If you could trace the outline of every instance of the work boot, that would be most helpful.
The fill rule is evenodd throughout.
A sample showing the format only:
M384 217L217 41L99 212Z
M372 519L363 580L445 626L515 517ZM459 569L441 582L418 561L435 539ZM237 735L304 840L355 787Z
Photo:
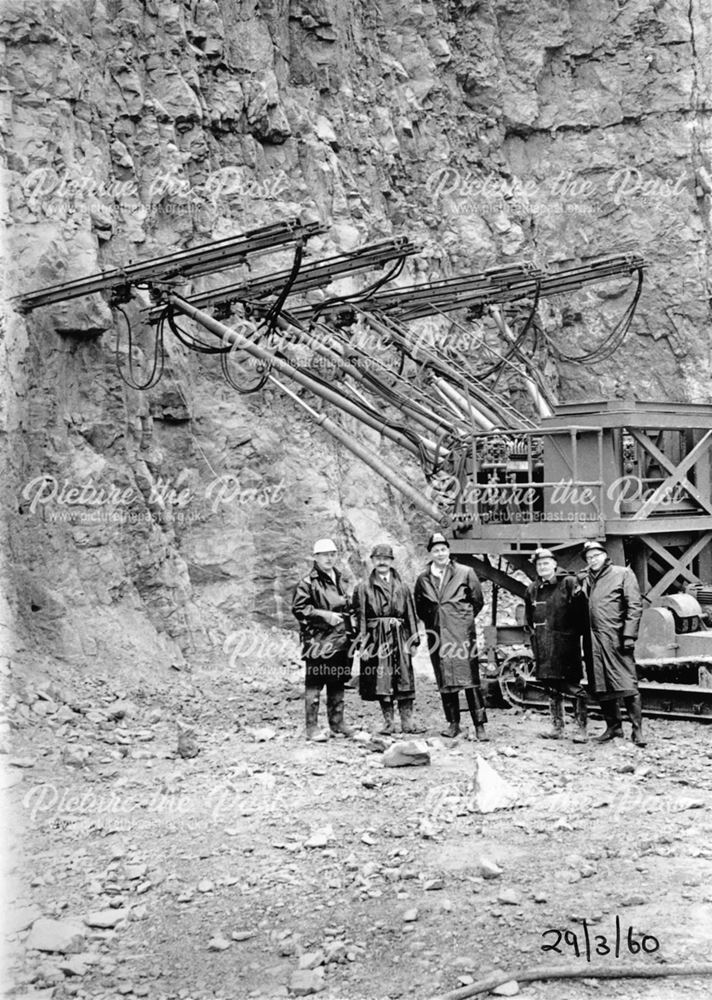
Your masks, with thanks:
M600 706L602 714L606 723L606 728L602 734L596 738L596 742L601 743L624 736L620 716L619 706L617 700L609 700L601 701Z
M382 698L379 699L384 720L384 724L378 733L382 735L391 735L395 733L394 712L394 707L393 702L389 699Z
M355 730L344 722L344 691L342 687L331 691L327 690L327 712L330 729L333 734L340 734L346 737L350 737L354 735Z
M448 698L449 715L446 709L446 716L450 726L445 730L441 731L441 735L446 738L455 739L460 733L460 715L459 692L443 695L443 703Z
M631 738L634 744L641 747L644 747L648 744L643 735L642 710L642 703L640 694L638 693L632 696L625 697L624 702L626 710L632 724L632 733Z
M487 721L487 716L480 685L475 687L466 689L465 693L468 706L475 728L475 733L477 741L489 741L484 725Z
M307 740L317 742L326 742L328 738L325 732L318 730L318 716L320 697L320 688L307 686L305 690L306 737Z
M577 696L575 700L574 713L576 727L576 731L573 737L573 742L578 743L583 743L587 742L587 720L588 716L587 709L587 699L585 694Z
M564 720L563 696L560 694L555 694L549 696L549 703L550 717L552 725L551 729L540 734L541 738L548 739L559 740L563 738L565 725Z
M426 729L414 721L413 717L414 699L401 699L398 703L401 725L401 731L405 734L417 734L424 733Z

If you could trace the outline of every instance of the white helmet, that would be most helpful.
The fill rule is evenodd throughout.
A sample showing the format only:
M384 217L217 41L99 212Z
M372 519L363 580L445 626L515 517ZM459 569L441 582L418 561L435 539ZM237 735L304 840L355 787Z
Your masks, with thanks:
M314 543L313 550L313 555L329 552L337 552L337 547L331 538L323 538L318 540Z

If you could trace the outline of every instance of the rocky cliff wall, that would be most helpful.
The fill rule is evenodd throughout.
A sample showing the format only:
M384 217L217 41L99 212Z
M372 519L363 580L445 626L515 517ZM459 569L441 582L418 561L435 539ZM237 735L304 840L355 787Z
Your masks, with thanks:
M633 331L615 359L594 367L541 361L561 397L636 394L640 397L708 401L711 367L709 330L711 19L708 0L410 2L139 0L5 0L2 13L5 75L2 81L8 287L22 291L192 245L297 214L324 222L329 230L309 247L319 253L339 252L384 235L409 232L424 248L406 274L426 278L479 269L510 259L561 260L633 241L651 262ZM117 315L97 295L21 316L8 310L2 362L8 471L1 484L7 557L3 571L10 656L36 664L56 659L105 671L155 670L222 657L226 636L248 622L289 623L289 587L304 566L312 537L331 533L341 540L352 573L359 573L374 537L396 542L399 565L413 575L425 525L384 485L269 388L256 396L239 396L223 382L217 365L169 345L164 379L149 392L130 391L117 375L113 351ZM605 334L624 310L631 284L624 282L542 305L542 322L573 354ZM150 336L138 328L135 358L141 378L150 368ZM372 434L369 439L395 465L400 458Z

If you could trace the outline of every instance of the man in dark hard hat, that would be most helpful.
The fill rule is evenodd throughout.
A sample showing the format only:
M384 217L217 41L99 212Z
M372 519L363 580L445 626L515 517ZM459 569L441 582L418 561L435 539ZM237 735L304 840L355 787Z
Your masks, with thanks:
M460 732L460 711L459 692L464 689L478 740L487 740L485 725L487 717L481 690L476 639L475 618L485 603L480 584L474 571L451 560L449 542L443 534L436 532L430 537L427 547L431 557L430 565L417 579L414 591L416 611L426 626L430 657L449 727L441 734L454 739Z
M548 690L552 729L541 734L543 738L560 739L564 736L564 697L574 698L574 715L577 726L573 742L585 742L587 738L587 695L581 683L583 670L581 640L586 620L585 600L576 577L558 568L557 561L552 551L539 547L532 558L537 576L528 587L525 597L525 614L536 666L536 675Z
M589 626L584 635L584 650L587 669L589 691L599 700L607 727L598 740L606 741L622 735L618 703L622 698L632 724L632 741L639 746L646 746L643 735L642 706L634 657L634 648L642 612L642 601L636 578L630 568L613 565L602 542L590 541L584 544L583 553L588 569L582 584L588 603Z
M394 704L398 705L402 733L421 733L426 730L414 722L413 715L415 692L415 681L411 657L411 650L419 644L417 620L411 592L393 566L394 554L390 545L382 543L374 546L370 556L374 567L368 578L357 585L352 598L353 610L359 637L360 659L359 693L364 701L379 700L384 718L384 725L380 732L389 736L395 731L394 716Z
M349 601L339 571L336 567L337 550L334 542L327 537L315 541L313 548L314 563L310 572L297 583L291 610L300 624L302 651L306 669L305 688L306 738L311 741L325 742L330 734L352 736L355 731L344 722L344 685L350 678L352 659L352 634ZM330 733L318 730L318 715L321 689L325 685L327 694L327 711Z

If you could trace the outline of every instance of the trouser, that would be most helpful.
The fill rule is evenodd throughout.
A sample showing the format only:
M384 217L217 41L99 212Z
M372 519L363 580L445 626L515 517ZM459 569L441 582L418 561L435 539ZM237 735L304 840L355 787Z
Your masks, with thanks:
M475 726L483 726L487 721L487 715L483 697L480 685L464 689L468 708ZM461 716L460 709L459 691L453 692L440 692L446 719L449 723L459 724Z
M326 686L327 717L331 729L338 728L343 721L344 701L344 680L337 680L315 681L311 680L305 687L305 710L307 733L311 732L317 729L321 689Z

